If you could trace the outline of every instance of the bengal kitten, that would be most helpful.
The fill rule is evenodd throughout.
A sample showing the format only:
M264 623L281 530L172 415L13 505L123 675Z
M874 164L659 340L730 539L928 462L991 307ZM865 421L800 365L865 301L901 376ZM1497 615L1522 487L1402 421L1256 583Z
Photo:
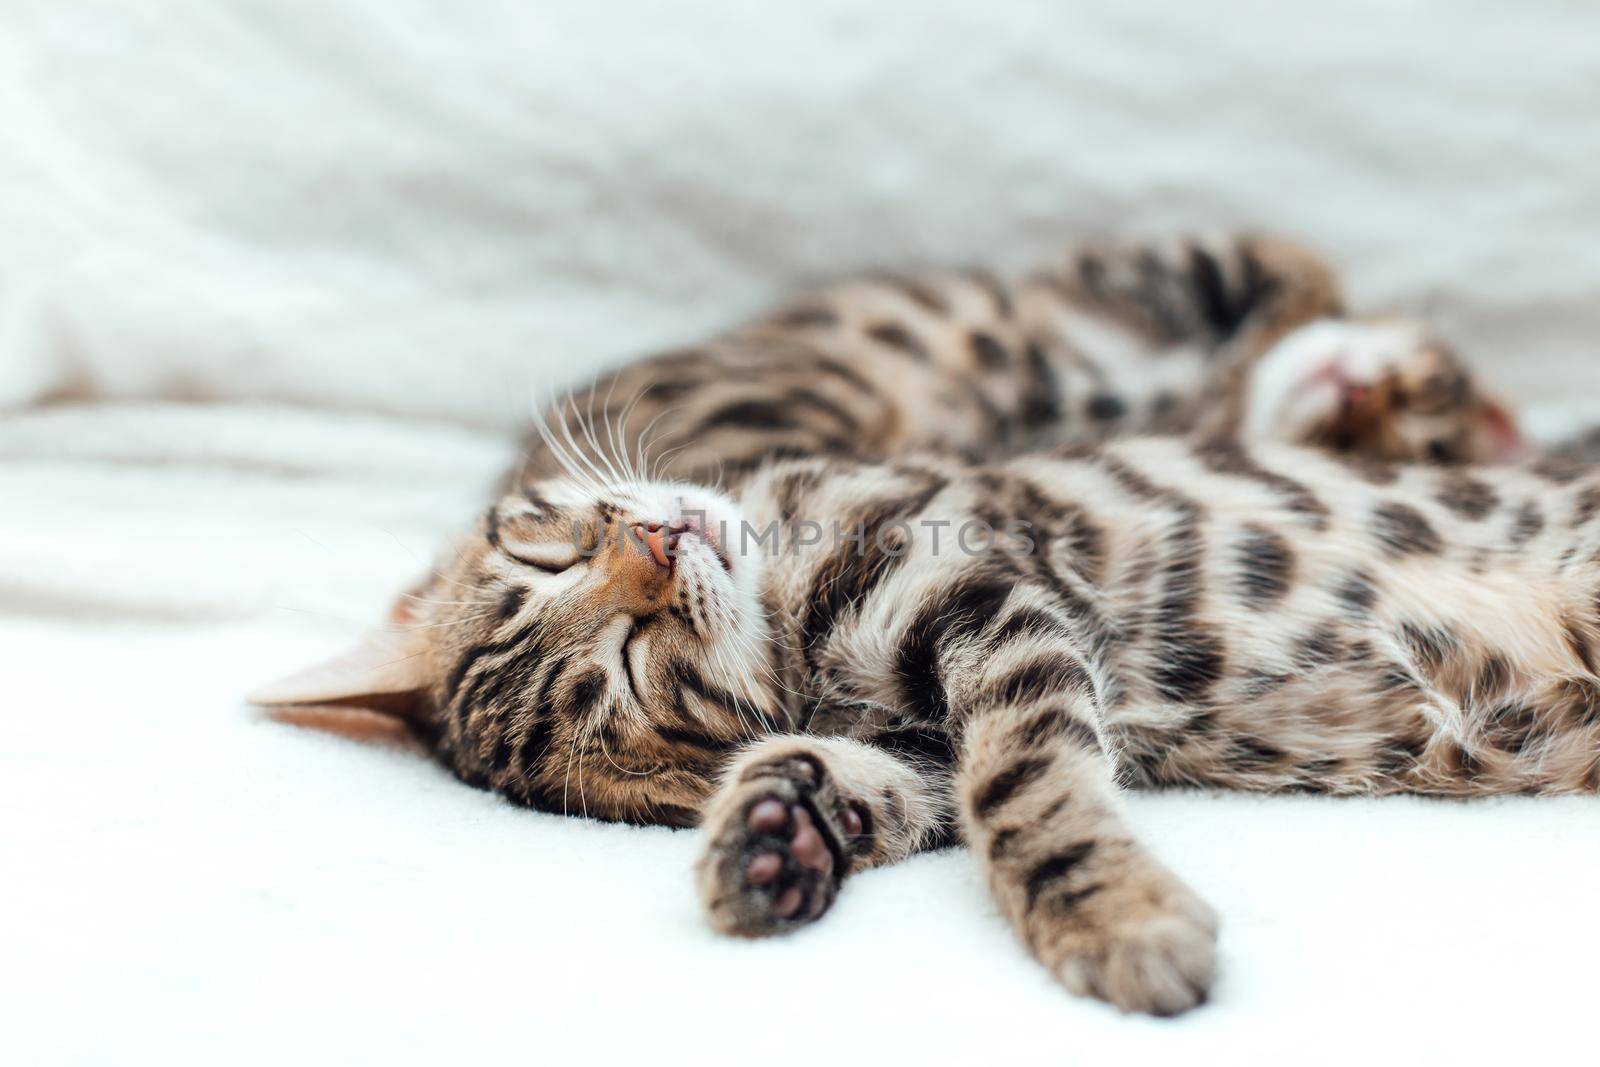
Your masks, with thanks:
M1442 349L1410 325L1341 322L1331 274L1314 257L1284 242L1239 238L1152 249L1093 249L1011 288L976 275L874 280L836 288L708 347L623 371L600 389L601 430L566 408L531 454L526 471L385 628L348 655L255 694L258 703L369 706L403 717L459 777L543 810L707 829L698 883L712 925L742 936L788 932L823 915L847 875L959 838L977 853L1000 905L1032 952L1069 988L1130 1010L1174 1014L1202 1002L1213 977L1214 913L1132 836L1119 812L1118 785L1193 785L1348 793L1592 792L1599 786L1600 472L1566 459L1518 466L1445 466L1514 447L1510 425ZM733 492L653 477L638 460L647 425L664 411L678 452L659 468L731 479ZM1102 441L1113 427L1203 427L1209 434Z

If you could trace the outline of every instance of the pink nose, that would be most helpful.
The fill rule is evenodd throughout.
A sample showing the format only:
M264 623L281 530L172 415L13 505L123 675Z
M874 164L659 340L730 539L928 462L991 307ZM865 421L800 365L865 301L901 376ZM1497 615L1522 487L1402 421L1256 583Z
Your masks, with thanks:
M635 524L633 529L641 544L645 546L654 560L662 567L670 569L675 555L680 535L688 528L685 524L677 523L670 526L655 522Z

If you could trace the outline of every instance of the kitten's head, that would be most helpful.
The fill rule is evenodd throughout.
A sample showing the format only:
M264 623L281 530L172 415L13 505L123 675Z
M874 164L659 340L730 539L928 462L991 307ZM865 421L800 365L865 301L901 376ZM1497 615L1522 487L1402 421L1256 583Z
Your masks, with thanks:
M662 483L596 484L562 478L501 499L430 579L400 602L388 627L372 634L351 653L253 693L254 703L359 707L400 715L464 779L542 809L636 822L690 824L727 752L757 731L773 729L777 708L758 588L760 554L738 552L740 519L731 500L710 490Z
M1447 344L1420 323L1401 319L1346 320L1325 319L1288 333L1252 368L1241 429L1247 438L1285 440L1385 460L1448 463L1512 461L1524 452L1524 443L1506 407L1483 392Z

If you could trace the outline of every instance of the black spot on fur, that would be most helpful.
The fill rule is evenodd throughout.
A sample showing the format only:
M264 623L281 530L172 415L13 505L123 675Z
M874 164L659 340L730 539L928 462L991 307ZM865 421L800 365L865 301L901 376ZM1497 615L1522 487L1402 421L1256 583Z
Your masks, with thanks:
M1451 741L1440 745L1438 751L1442 754L1447 767L1459 777L1469 782L1479 777L1484 772L1481 757L1471 749L1458 743Z
M1497 698L1505 691L1510 679L1510 666L1505 658L1497 654L1490 654L1484 661L1474 682L1471 697L1474 703L1479 703Z
M1010 363L1010 357L1004 346L989 333L981 331L973 331L969 336L969 347L978 366L986 370L993 371L1004 369Z
M1499 506L1499 497L1489 485L1464 474L1453 474L1445 479L1435 497L1438 502L1456 514L1468 520L1480 520Z
M795 414L783 401L747 399L730 403L714 411L703 419L698 428L697 434L720 428L733 428L775 430L794 428L797 424Z
M1574 624L1571 620L1566 620L1564 627L1564 632L1568 643L1575 655L1588 671L1592 674L1596 672L1596 663L1593 651L1584 626Z
M1377 591L1374 578L1365 570L1355 570L1346 575L1340 582L1335 593L1348 612L1361 617L1369 612L1377 597Z
M1259 699L1279 690L1294 680L1294 676L1289 674L1264 671L1252 671L1245 676L1244 696L1248 699Z
M1397 735L1381 743L1374 753L1374 763L1379 772L1389 779L1402 779L1415 769L1425 750L1426 744L1424 737L1416 735Z
M1089 398L1086 408L1088 416L1095 421L1106 422L1120 419L1126 414L1127 408L1126 403L1118 396L1108 393L1097 393Z
M872 339L919 361L928 362L931 357L923 343L899 323L882 322L868 327L866 333Z
M1338 631L1335 627L1325 624L1318 627L1295 642L1292 653L1296 666L1302 669L1309 670L1328 665L1336 661L1340 656L1343 650Z
M1582 730L1589 730L1600 725L1600 684L1589 678L1568 677L1560 682L1555 700L1558 715L1564 715L1570 724Z
M1399 470L1395 465L1369 456L1357 453L1340 453L1337 457L1346 468L1366 482L1378 486L1386 486L1394 484L1399 479Z
M1035 427L1050 425L1060 420L1060 401L1057 378L1041 345L1036 342L1029 342L1024 351L1026 370L1020 408L1020 418L1024 425Z
M1419 689L1419 683L1412 673L1405 666L1389 662L1381 667L1376 677L1377 688L1380 692L1393 693Z
M485 538L488 544L497 548L500 546L500 516L497 506L491 505L487 510L484 518L485 532Z
M1437 672L1443 665L1445 660L1458 645L1458 641L1454 634L1445 627L1429 626L1408 621L1401 625L1401 638L1412 654L1416 663L1428 672Z
M1509 541L1512 548L1521 548L1542 532L1545 526L1545 519L1542 512L1534 501L1529 500L1523 503L1517 512L1511 531Z
M1294 565L1294 556L1287 541L1279 534L1260 526L1249 526L1236 549L1240 571L1238 581L1241 598L1248 604L1259 608L1270 604L1281 598L1288 592Z
M501 731L495 742L488 761L490 771L496 774L504 771L509 764L513 749L511 734L509 728Z
M1485 739L1497 749L1519 754L1527 749L1538 724L1538 717L1533 709L1523 704L1507 703L1492 708L1485 714L1482 732Z
M702 383L694 380L676 379L660 379L652 382L644 388L643 395L644 399L665 403L676 402L692 391L701 387Z
M1224 758L1229 765L1235 768L1248 771L1266 769L1282 762L1287 757L1284 750L1259 738L1246 735L1235 739L1226 752Z
M521 769L520 777L526 779L533 773L553 738L554 722L548 714L539 714L524 733L517 745L517 755L518 765Z
M504 621L511 618L519 613L527 598L527 590L519 586L512 586L503 597L497 612L497 620Z
M1569 523L1574 528L1587 524L1600 510L1600 486L1590 485L1580 490L1575 499L1573 510Z
M1189 272L1203 319L1222 337L1232 336L1243 322L1251 307L1248 300L1233 299L1228 292L1224 273L1215 258L1196 244L1189 249Z
M603 671L595 670L586 674L572 685L568 700L568 706L572 714L580 715L589 709L604 692L606 688L606 677Z
M1303 773L1315 782L1323 782L1343 765L1341 759L1329 757L1306 760L1296 764L1296 770Z
M1220 642L1209 634L1195 633L1162 642L1157 649L1161 661L1154 671L1154 681L1159 693L1166 699L1181 703L1194 703L1203 700L1222 675L1224 659Z
M1550 455L1527 468L1533 473L1557 485L1567 485L1592 469L1591 465L1574 456Z
M1375 508L1373 514L1373 532L1378 541L1389 554L1396 557L1423 554L1437 554L1443 550L1442 539L1420 511L1410 505L1389 501Z

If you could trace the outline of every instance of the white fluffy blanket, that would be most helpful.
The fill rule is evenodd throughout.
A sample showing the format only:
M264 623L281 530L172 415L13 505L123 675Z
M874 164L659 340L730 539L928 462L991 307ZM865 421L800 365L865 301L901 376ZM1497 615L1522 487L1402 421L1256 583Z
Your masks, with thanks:
M163 0L5 0L0 50L0 400L91 394L288 400L509 424L525 416L526 384L568 378L657 345L695 338L806 279L907 261L1027 261L1082 233L1244 225L1294 231L1336 252L1363 303L1434 314L1497 372L1548 398L1600 385L1600 362L1582 360L1600 332L1600 247L1593 232L1600 175L1600 82L1592 74L1598 18L1563 4L1364 0L1331 4L1148 0L1065 5L1057 0L819 0L751 5L734 0L566 0L472 5L441 0Z
M0 63L0 403L0 609L5 714L0 744L0 1055L8 1062L750 1062L1029 1062L1537 1060L1591 1056L1600 892L1597 802L1513 800L1468 805L1168 795L1130 800L1142 833L1223 912L1222 977L1212 1006L1174 1024L1126 1018L1062 995L1011 938L965 854L945 852L857 879L822 925L781 943L722 943L699 922L688 876L695 835L602 826L517 810L453 781L404 744L356 742L263 719L238 701L243 688L346 642L479 503L530 397L644 348L695 337L803 279L908 259L1023 261L1080 232L1248 224L1294 230L1335 250L1363 303L1429 310L1517 396L1571 417L1600 378L1587 346L1600 332L1594 190L1600 187L1600 84L1590 74L1596 20L1552 6L1415 1L1330 5L843 2L756 6L731 0L507 3L4 0Z

